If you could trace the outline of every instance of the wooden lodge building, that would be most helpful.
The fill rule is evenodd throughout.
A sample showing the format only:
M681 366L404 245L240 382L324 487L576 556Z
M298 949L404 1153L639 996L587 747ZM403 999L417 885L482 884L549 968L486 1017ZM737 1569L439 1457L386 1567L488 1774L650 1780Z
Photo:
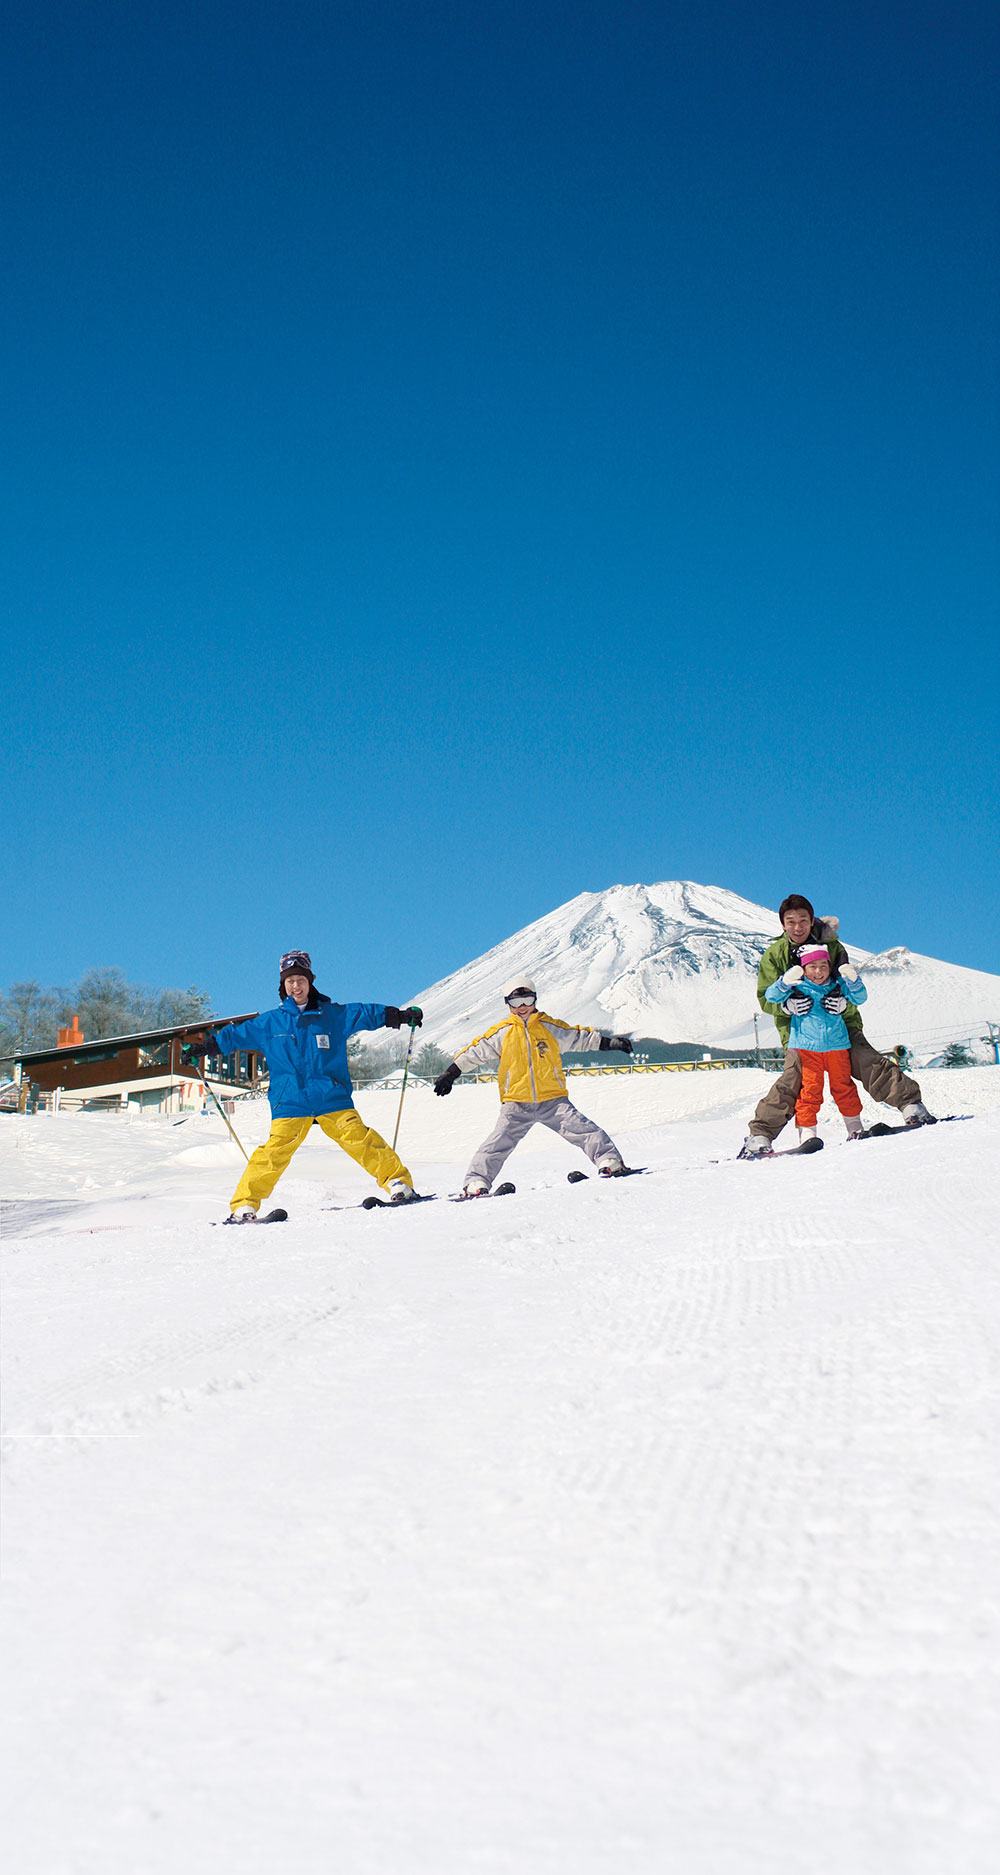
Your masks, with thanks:
M25 1053L16 1059L15 1078L20 1083L20 1107L39 1105L96 1111L133 1106L166 1114L199 1111L207 1098L196 1068L181 1060L185 1031L164 1029L86 1042L74 1014L72 1027L59 1030L57 1047ZM202 1062L208 1082L220 1099L229 1101L264 1091L268 1073L264 1056L254 1051L237 1051L227 1057L209 1056ZM207 1019L187 1025L187 1033L249 1019L246 1015Z

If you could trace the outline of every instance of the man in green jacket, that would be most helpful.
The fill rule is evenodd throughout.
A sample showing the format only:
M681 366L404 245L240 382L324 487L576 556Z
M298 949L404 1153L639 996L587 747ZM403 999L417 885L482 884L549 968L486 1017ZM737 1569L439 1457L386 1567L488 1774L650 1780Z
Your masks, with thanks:
M824 945L829 953L832 978L851 958L837 936L838 919L817 920L811 902L795 893L785 898L778 910L783 932L765 951L759 966L757 991L760 1008L775 1021L787 1057L781 1075L757 1107L739 1158L767 1157L784 1125L793 1117L801 1086L801 1070L797 1052L787 1047L795 999L794 994L780 1007L767 1001L767 990L797 961L800 950L807 945ZM830 1011L843 1015L850 1039L850 1072L874 1099L898 1110L907 1126L936 1123L922 1102L919 1085L902 1072L897 1062L874 1049L863 1033L861 1012L831 983Z

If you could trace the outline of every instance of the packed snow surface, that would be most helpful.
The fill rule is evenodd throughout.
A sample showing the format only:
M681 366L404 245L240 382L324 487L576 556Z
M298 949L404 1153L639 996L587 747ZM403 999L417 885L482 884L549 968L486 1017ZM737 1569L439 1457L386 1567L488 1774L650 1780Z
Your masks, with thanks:
M763 950L781 932L777 913L721 888L684 881L616 886L605 891L582 893L413 998L424 1011L426 1036L454 1050L503 1018L502 985L522 973L537 983L540 1006L550 1014L601 1029L730 1049L777 1046L776 1030L756 1002L757 970ZM922 1063L941 1053L947 1041L972 1035L977 1045L989 1020L1000 1023L1000 976L921 956L901 945L875 955L859 947L853 933L841 929L841 937L865 979L870 995L864 1011L865 1032L880 1049L905 1041ZM820 916L837 909L820 906Z
M315 1131L276 1193L291 1220L273 1228L216 1229L242 1162L216 1118L0 1117L5 1439L5 1844L17 1875L793 1875L992 1875L998 1865L997 1433L1000 1302L995 1208L1000 1069L927 1075L928 1104L972 1120L848 1147L838 1117L824 1111L822 1154L750 1165L732 1161L766 1077L754 1070L573 1079L571 1090L649 1176L567 1186L577 1155L538 1129L509 1163L515 1198L367 1213L355 1207L368 1182ZM497 1108L494 1088L468 1085L443 1102L420 1086L407 1092L400 1142L421 1190L452 1191ZM358 1106L391 1136L397 1096L372 1092ZM265 1135L266 1109L238 1109L248 1146Z

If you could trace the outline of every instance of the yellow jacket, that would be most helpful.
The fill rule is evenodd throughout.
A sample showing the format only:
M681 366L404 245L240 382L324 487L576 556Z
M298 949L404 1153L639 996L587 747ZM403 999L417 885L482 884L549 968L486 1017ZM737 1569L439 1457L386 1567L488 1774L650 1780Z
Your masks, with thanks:
M568 1089L560 1055L568 1051L592 1051L600 1048L601 1032L573 1026L535 1010L526 1022L513 1014L460 1051L454 1059L464 1072L498 1063L500 1102L537 1102L565 1097Z

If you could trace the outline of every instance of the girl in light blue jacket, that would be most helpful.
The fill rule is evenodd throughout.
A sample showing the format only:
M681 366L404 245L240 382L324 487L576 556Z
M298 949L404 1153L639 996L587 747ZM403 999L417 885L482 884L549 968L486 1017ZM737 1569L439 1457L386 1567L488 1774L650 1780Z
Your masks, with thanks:
M860 1095L850 1073L850 1038L842 1013L849 1002L857 1006L866 1000L867 992L854 967L846 963L833 978L827 948L818 946L801 951L801 963L791 966L767 991L767 1001L783 1006L791 1021L789 1046L799 1054L803 1080L795 1111L800 1142L816 1136L818 1113L822 1104L825 1078L829 1078L831 1092L847 1126L849 1139L863 1135Z

